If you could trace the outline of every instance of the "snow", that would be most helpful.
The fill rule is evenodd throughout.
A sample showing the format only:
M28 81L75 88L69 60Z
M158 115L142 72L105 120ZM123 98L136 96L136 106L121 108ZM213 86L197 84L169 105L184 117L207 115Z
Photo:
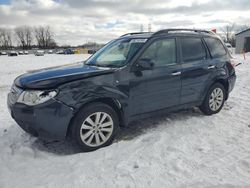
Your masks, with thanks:
M62 142L44 141L33 137L23 132L11 118L8 112L6 104L7 94L15 77L27 71L52 66L56 66L84 60L88 56L78 55L47 55L39 57L33 55L13 57L0 56L0 184L0 188L18 188L49 187L53 188L76 187L106 187L110 188L115 187L127 188L142 187L250 187L250 118L249 114L250 108L250 54L248 54L245 62L241 54L235 56L238 62L244 63L237 67L237 83L222 111L214 116L205 116L196 109L192 109L173 113L165 116L152 118L136 122L127 128L123 128L115 143L108 147L89 153L82 153L70 143Z

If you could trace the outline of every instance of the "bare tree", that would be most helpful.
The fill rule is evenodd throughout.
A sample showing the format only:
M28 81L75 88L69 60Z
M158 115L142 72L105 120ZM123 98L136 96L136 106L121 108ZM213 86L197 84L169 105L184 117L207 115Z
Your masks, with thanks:
M40 26L33 28L29 26L19 26L21 27L17 27L13 30L2 28L0 28L0 48L4 49L8 49L12 48L12 42L13 32L16 39L17 39L18 45L19 45L24 49L30 49L32 46L33 42L36 42L38 47L43 48L53 48L57 46L57 45L54 39L54 34L50 26Z
M42 47L44 44L44 36L43 27L41 26L34 28L34 32L35 38L37 42L37 46L40 47Z
M240 25L233 23L226 25L222 28L223 33L225 37L225 42L228 42L234 47L236 43L236 34L240 32L250 28L250 26L246 24Z
M226 42L230 42L232 38L232 37L234 34L235 23L230 24L226 25L222 28L222 31L224 34L226 38Z
M15 33L18 40L24 49L25 45L24 32L24 31L22 27L19 27L15 28Z
M3 30L4 29L0 28L0 47L2 47L4 43L3 37L4 35L3 34Z
M52 31L50 27L51 26L39 26L34 29L34 33L37 43L38 47L43 48L51 48L56 46L55 40L53 38L54 36Z
M32 29L30 26L25 26L24 31L25 29L25 39L27 47L28 48L30 48L33 40Z
M235 32L238 33L245 30L250 28L250 25L246 24L242 24L244 25L236 25L235 28Z
M15 33L23 49L29 49L31 46L33 38L32 33L32 28L29 26L20 26L22 27L18 27L15 29Z
M3 49L11 49L12 47L12 35L11 30L3 28L0 28L0 47Z

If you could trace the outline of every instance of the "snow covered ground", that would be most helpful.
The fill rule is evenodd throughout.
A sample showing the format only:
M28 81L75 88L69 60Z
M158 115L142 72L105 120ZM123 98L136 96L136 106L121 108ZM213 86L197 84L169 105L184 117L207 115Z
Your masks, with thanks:
M154 187L158 188L177 187L250 187L250 53L242 65L237 67L237 83L222 111L218 114L211 116L204 116L196 109L177 112L166 116L142 120L133 124L129 127L122 130L121 134L113 145L90 153L81 153L69 143L43 141L30 136L22 131L11 118L7 110L6 99L9 89L15 77L27 71L50 66L54 66L84 60L87 56L79 55L46 55L42 57L36 57L32 55L15 57L0 56L0 188L20 188L49 187L53 188L76 187L82 187L87 188L96 187L100 188L105 187L109 188L116 187L122 188L145 187ZM238 55L237 60L243 62L242 57Z

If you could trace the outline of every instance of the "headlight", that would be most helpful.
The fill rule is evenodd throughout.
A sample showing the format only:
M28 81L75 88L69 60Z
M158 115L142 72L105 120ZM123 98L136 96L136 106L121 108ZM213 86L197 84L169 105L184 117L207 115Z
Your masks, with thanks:
M49 100L57 95L57 91L37 91L33 90L35 91L23 91L19 97L17 101L18 103L22 103L27 105L32 106L43 103Z

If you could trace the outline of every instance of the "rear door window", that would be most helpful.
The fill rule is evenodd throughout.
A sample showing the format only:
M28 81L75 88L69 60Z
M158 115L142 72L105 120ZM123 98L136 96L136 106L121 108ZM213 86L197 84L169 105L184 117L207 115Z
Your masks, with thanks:
M226 55L227 52L226 51L222 43L219 39L213 38L204 38L205 41L208 47L212 57L215 58L216 58Z
M182 53L182 57L184 62L195 61L203 60L206 59L207 56L205 48L202 42L201 38L194 38L188 37L190 38L186 38L182 37L184 38L180 38L181 44Z

